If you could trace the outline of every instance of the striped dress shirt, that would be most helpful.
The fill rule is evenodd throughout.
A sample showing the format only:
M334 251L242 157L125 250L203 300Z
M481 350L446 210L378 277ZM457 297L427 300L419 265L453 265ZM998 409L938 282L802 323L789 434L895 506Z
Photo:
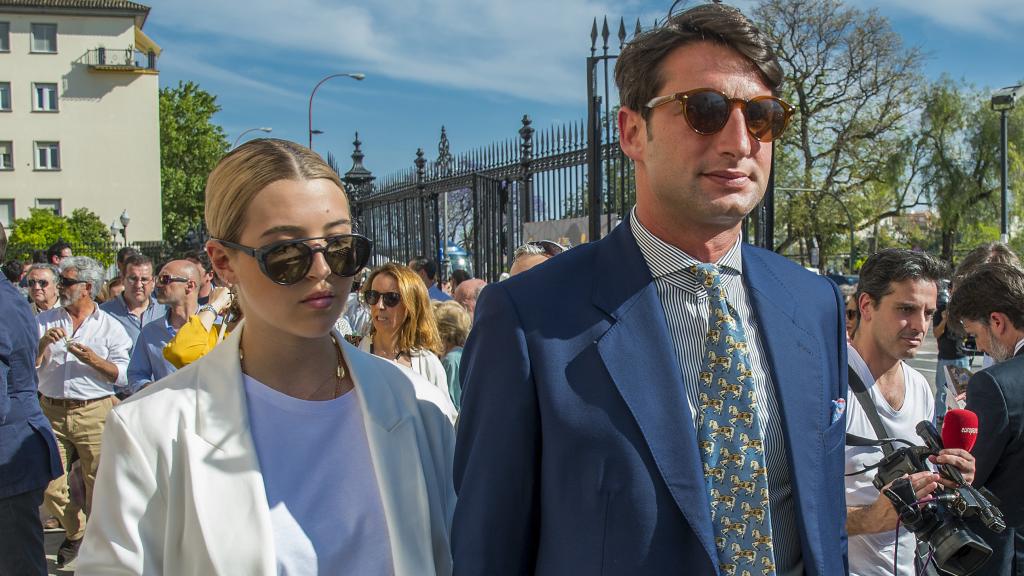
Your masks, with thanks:
M746 335L755 391L761 411L759 417L765 451L776 568L778 576L791 576L803 574L803 568L795 504L780 417L778 401L758 326L742 278L742 255L739 240L716 264L720 267L724 294L741 319ZM651 272L663 309L682 375L691 418L695 423L699 405L700 372L705 369L709 306L707 292L689 269L701 262L683 251L657 238L640 223L634 207L630 217L633 234Z

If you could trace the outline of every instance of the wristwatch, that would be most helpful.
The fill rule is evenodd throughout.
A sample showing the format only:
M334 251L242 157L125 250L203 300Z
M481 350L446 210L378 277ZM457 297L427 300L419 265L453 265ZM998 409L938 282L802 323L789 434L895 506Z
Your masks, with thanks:
M199 308L197 314L206 311L210 311L216 316L220 315L218 311L215 307L210 304L205 304Z

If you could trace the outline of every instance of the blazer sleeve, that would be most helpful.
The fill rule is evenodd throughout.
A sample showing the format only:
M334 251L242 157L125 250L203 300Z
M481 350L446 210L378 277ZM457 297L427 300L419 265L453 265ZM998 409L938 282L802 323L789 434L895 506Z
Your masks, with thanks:
M13 353L13 346L11 340L7 319L0 326L0 425L5 423L10 411L11 404L9 394L9 381L12 361L11 357Z
M454 480L458 497L452 529L453 558L456 574L518 575L532 573L535 565L539 511L540 416L525 335L513 303L502 285L496 284L484 290L476 309L476 325L465 348L461 365L462 405L455 449Z
M968 383L966 408L978 414L978 437L972 452L976 460L976 470L973 484L977 487L983 486L1002 456L1007 445L1013 438L1009 427L1008 412L1005 398L997 382L987 371L981 371L972 376Z
M102 449L104 456L100 460L88 528L77 562L76 573L81 576L96 575L110 576L150 574L161 574L163 566L163 528L166 523L167 503L162 492L158 490L157 475L116 408L107 417L103 436Z

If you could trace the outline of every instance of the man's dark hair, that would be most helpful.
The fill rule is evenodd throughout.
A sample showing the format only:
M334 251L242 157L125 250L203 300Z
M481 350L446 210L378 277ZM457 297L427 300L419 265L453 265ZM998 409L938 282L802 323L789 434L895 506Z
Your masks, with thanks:
M991 262L978 265L964 278L957 284L950 301L948 315L956 325L965 320L976 321L988 325L990 313L997 312L1005 314L1013 326L1018 329L1024 328L1024 271L1019 267L1012 264L999 262Z
M433 260L425 256L419 255L409 261L409 266L414 272L424 271L428 279L433 280L436 278L437 266Z
M869 257L861 267L857 295L864 293L869 295L877 308L882 298L894 291L892 284L908 280L923 280L930 281L938 285L939 280L948 276L948 266L943 262L923 252L892 248L879 251Z
M462 282L471 278L471 276L466 270L460 269L456 269L451 272L450 278L452 291L456 287Z
M116 261L119 266L123 266L125 262L128 257L134 254L138 254L138 251L134 247L126 246L118 250L116 257Z
M5 263L2 268L4 276L12 283L16 284L20 281L24 267L23 263L18 260L12 260Z
M156 269L153 265L152 259L141 253L136 253L128 256L124 261L124 267L131 266L150 266L155 271Z
M0 224L0 261L2 261L6 254L8 242L7 236L3 224Z
M1008 245L1002 242L991 242L980 245L966 254L957 267L952 279L954 288L982 264L994 262L1016 266L1020 267L1020 260Z
M32 263L43 263L48 264L50 263L46 255L46 251L41 249L36 249L31 251L31 257Z
M60 258L63 250L72 248L72 246L62 238L60 238L48 248L46 253L48 262L52 263L54 258Z
M760 72L766 85L776 94L783 80L783 71L775 55L770 39L736 8L717 3L699 5L673 15L661 25L640 33L624 47L615 66L615 80L620 96L621 105L640 113L645 120L650 120L650 110L646 108L647 102L659 95L665 83L661 67L663 60L673 51L679 47L703 41L711 42L731 48L755 65Z

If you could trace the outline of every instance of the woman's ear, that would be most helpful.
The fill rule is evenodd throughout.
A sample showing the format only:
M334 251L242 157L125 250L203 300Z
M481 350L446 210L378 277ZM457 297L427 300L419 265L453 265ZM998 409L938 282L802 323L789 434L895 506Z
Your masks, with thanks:
M208 240L205 246L205 249L209 257L212 266L218 277L224 281L229 285L233 285L237 283L237 276L232 266L231 255L228 249L218 242L214 240Z

